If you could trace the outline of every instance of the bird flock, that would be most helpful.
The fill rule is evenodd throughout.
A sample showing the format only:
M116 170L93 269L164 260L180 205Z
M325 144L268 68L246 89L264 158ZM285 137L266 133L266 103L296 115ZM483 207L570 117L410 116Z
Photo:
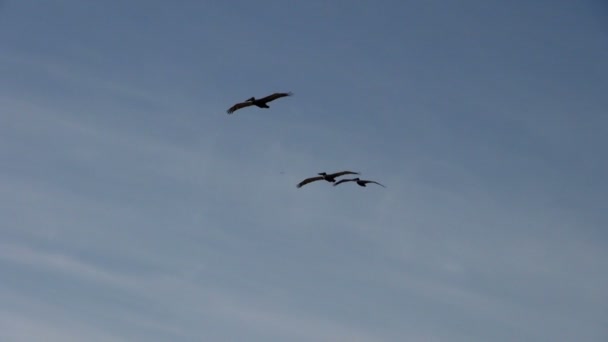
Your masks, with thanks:
M373 180L363 180L357 177L349 179L342 179L336 182L336 178L345 175L359 175L359 172L347 171L342 171L329 174L325 172L318 173L318 176L307 178L298 183L296 187L300 188L305 185L317 181L324 180L333 184L333 186L348 182L353 182L362 187L366 187L367 184L376 184L385 188L385 186ZM236 103L227 110L227 114L232 114L236 111L247 107L254 106L265 109L270 108L267 103L283 97L293 96L292 92L287 92L285 93L275 93L259 99L252 97L242 102Z

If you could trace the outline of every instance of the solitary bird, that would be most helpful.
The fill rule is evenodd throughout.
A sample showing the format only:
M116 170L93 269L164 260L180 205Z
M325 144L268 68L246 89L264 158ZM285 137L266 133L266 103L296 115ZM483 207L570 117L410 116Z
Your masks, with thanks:
M354 174L358 175L360 173L356 172L348 171L343 171L341 172L337 172L332 174L328 174L324 172L320 173L318 173L319 176L309 178L305 179L298 184L297 183L297 188L299 188L309 183L320 180L324 180L333 183L337 177L348 174Z
M352 179L343 179L333 184L333 186L336 186L342 183L347 182L356 182L359 186L364 187L366 187L367 184L372 183L385 187L385 186L375 181L367 180L362 180L359 178L354 178Z
M235 104L227 110L227 114L231 114L237 110L254 105L260 108L270 108L267 103L282 97L291 96L294 94L290 92L285 93L275 93L260 99L255 99L255 97L252 97L243 102Z

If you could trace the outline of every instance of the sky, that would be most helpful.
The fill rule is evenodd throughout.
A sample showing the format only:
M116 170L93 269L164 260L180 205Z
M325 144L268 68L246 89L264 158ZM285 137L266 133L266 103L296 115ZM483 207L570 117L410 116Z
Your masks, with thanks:
M608 341L608 161L605 150L608 145L608 5L602 1L395 0L307 1L3 0L0 9L0 341ZM317 173L351 170L387 186L359 187L352 182L335 187L320 181L296 189L296 183ZM269 109L247 108L228 116L225 111L236 102L288 90L295 95L272 102Z

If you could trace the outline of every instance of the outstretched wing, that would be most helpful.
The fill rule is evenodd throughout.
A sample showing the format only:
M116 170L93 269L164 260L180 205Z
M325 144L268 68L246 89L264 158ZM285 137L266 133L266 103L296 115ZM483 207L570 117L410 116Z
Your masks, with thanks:
M318 177L313 177L305 179L298 184L297 183L297 188L299 188L307 184L316 181L321 180L324 178L321 176L316 176Z
M366 184L371 183L373 183L379 185L383 187L385 187L385 186L375 181L368 180L362 181L362 182Z
M228 114L232 114L234 111L253 105L253 103L249 101L245 101L245 102L238 103L228 109L227 112Z
M270 102L279 98L293 95L293 93L289 92L285 93L275 93L258 100L258 101L266 103L266 102Z
M348 174L354 174L358 175L359 174L358 172L346 171L340 171L342 172L337 172L330 175L329 176L333 178Z
M343 179L339 181L334 183L333 186L336 186L342 183L347 182L355 181L355 179Z

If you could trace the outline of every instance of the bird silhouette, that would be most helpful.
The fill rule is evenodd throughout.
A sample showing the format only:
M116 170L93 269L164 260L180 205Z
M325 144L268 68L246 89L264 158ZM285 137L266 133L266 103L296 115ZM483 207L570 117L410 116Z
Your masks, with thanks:
M337 177L348 174L359 174L358 172L346 171L340 171L342 172L331 173L333 174L328 174L324 172L320 173L318 173L319 176L307 178L297 184L297 188L299 188L307 184L315 181L324 180L333 183Z
M260 99L255 99L255 97L252 97L243 102L238 103L229 108L227 111L228 114L231 114L240 109L251 106L256 106L260 108L270 108L267 103L282 97L291 96L294 94L290 92L285 93L275 93Z
M355 183L362 187L366 187L367 184L372 183L385 187L385 186L375 181L369 180L362 180L359 178L355 178L351 179L343 179L333 184L333 186L336 186L343 183L348 182L357 182Z

